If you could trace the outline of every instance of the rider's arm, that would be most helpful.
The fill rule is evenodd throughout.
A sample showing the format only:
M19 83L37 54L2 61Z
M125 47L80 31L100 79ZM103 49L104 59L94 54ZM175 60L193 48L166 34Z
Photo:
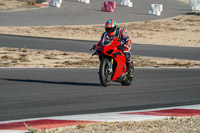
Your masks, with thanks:
M130 48L132 44L132 42L129 38L129 36L128 36L126 31L123 29L122 28L121 35L122 43L124 48Z

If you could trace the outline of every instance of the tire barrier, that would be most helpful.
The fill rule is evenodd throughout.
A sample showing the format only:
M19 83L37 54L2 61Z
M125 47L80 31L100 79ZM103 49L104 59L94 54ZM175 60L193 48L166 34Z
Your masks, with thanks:
M90 0L78 0L78 2L87 3L85 4L90 4Z
M105 12L114 12L114 10L116 7L116 2L114 1L112 2L108 1L104 1L104 8L103 6L101 10Z
M49 3L50 6L60 8L63 0L51 0Z
M150 7L149 11L148 9L148 14L153 15L155 15L160 16L163 11L163 5L161 4L151 4Z
M133 7L133 3L131 2L129 1L131 0L121 0L119 1L121 6Z
M195 11L200 11L200 1L196 0L190 0L190 3L189 3L192 10Z

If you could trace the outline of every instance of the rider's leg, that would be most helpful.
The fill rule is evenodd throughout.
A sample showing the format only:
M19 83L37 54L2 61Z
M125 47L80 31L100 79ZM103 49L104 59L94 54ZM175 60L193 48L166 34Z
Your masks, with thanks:
M129 76L132 77L133 77L133 75L134 67L133 62L131 58L131 52L124 52L124 54L126 58L126 62Z

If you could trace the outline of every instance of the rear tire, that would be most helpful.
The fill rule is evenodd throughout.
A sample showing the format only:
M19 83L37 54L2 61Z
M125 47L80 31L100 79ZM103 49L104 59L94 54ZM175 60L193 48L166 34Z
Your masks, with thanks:
M129 75L125 75L128 77L125 78L127 79L123 81L120 83L124 86L128 86L132 85L132 84L134 77L134 65L133 67L133 77L130 77Z
M132 84L133 78L128 76L127 76L125 81L123 81L120 83L124 86L130 86Z
M100 64L99 73L99 78L101 83L104 87L108 86L111 79L110 80L108 76L110 76L111 77L108 72L108 64L110 61L106 58L105 58L103 59L102 60Z

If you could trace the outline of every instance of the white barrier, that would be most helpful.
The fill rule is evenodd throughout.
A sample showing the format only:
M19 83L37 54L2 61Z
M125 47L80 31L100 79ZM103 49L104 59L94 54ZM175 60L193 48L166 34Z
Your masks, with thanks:
M151 4L150 7L149 11L148 9L148 14L153 15L155 15L160 16L163 11L163 5L161 4Z
M190 0L190 3L189 4L192 10L195 11L200 11L200 1L196 0Z
M49 3L49 5L55 7L60 8L63 0L51 0Z
M131 0L120 0L119 3L120 1L120 5L129 7L133 7L133 3L131 2L129 1Z
M85 4L90 4L90 0L78 0L78 2L87 3Z

